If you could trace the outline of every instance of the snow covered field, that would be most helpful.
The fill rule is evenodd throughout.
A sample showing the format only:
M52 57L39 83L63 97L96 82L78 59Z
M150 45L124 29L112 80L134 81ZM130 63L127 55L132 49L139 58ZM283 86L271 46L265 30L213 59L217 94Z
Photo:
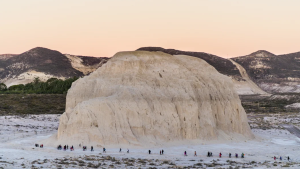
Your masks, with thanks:
M279 168L283 167L296 168L300 168L300 139L283 129L269 129L265 130L259 129L252 129L257 138L248 142L204 143L196 145L187 145L164 147L130 148L130 153L126 153L128 147L122 147L122 152L120 153L118 148L111 149L107 147L107 153L102 153L102 148L94 146L95 151L91 152L89 146L87 151L82 151L76 144L75 151L69 151L57 150L56 147L35 148L34 143L41 143L47 138L56 133L59 115L32 115L23 117L17 116L0 116L0 168L151 168L181 168L185 167L196 168L240 168L244 167L253 168ZM213 153L214 157L207 157L206 155L209 150ZM274 155L278 158L281 156L283 160L274 160ZM164 149L164 156L159 153L160 149ZM245 153L245 159L240 158L241 153ZM222 158L217 157L220 152L223 154ZM239 153L239 158L234 157L235 153ZM227 153L231 153L233 157L229 158ZM148 153L149 149L153 152L150 156ZM182 155L186 150L188 156ZM288 163L287 159L288 155L291 159ZM198 156L193 156L196 150Z

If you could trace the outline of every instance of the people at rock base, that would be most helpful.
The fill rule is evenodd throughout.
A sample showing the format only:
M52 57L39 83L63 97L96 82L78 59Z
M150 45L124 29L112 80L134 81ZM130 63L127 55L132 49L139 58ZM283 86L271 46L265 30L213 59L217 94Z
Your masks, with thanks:
M43 144L42 145L41 143L40 148L43 148Z
M39 144L35 144L35 147L39 147Z
M207 155L207 157L212 157L213 156L212 152L208 152Z
M87 149L87 147L85 146L83 146L83 151L86 151Z
M57 149L60 150L62 149L62 146L60 145L58 145Z
M213 153L208 151L207 153L207 157L212 157L213 155ZM43 144L40 145L36 144L34 145L37 147L43 148ZM58 150L62 150L62 146L60 145L58 145L57 148ZM68 145L66 145L63 147L64 151L68 149ZM73 145L70 147L70 151L74 151L74 147ZM86 151L87 150L87 146L83 146L83 151ZM241 158L245 158L245 154L243 152L241 155ZM160 155L163 155L164 151L165 150L160 150ZM220 159L222 157L222 153L220 151L219 155ZM187 156L187 152L185 150L184 152L184 156ZM197 152L195 150L194 152L194 156L197 156ZM103 153L105 152L106 154L106 148L103 148ZM235 157L238 158L238 153L235 153ZM91 147L91 151L94 151L94 149L92 145ZM230 152L229 154L229 158L231 158L232 154ZM275 160L278 158L275 156L272 158ZM289 155L287 158L288 162L290 159ZM151 154L151 150L148 150L148 153ZM120 147L119 152L123 151L122 150ZM282 160L282 158L280 155L279 159ZM127 149L127 153L129 153L129 149ZM79 145L81 146L80 143Z

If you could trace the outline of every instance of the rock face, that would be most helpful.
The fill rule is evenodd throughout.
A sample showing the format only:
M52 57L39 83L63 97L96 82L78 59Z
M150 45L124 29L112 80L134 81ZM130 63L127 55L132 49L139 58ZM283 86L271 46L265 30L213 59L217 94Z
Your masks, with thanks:
M67 144L100 145L154 145L178 141L199 140L230 139L240 137L248 139L253 138L244 109L237 94L233 88L233 84L230 78L217 72L213 67L201 59L184 55L171 55L161 52L134 51L136 52L119 52L105 64L94 72L74 82L67 95L66 111L61 117L55 143Z

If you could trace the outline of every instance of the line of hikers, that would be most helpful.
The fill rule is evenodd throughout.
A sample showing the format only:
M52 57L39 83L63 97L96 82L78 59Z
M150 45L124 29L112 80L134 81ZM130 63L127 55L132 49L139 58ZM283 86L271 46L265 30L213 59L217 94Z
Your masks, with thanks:
M212 152L208 152L207 155L207 157L213 157L213 153ZM241 155L241 158L245 158L245 154L243 152ZM220 159L222 157L222 153L220 151L219 156ZM184 152L184 156L187 156L187 152L185 150ZM233 157L232 156L231 152L230 154L229 152L229 158ZM194 156L197 156L196 150L194 153ZM238 158L238 154L236 152L235 157Z
M213 157L213 153L212 152L208 152L207 155L207 157ZM68 148L68 145L65 145L63 148L65 152ZM164 150L162 150L164 149L160 150L160 155L163 155L164 154ZM87 146L83 146L83 151L86 151L87 150ZM59 150L61 150L62 148L62 146L60 145L56 148ZM245 158L245 154L243 152L241 155L241 158ZM73 144L70 149L71 151L75 151L74 150ZM220 151L219 156L220 159L222 157L222 153ZM106 153L106 148L103 148L103 153ZM184 156L187 156L187 152L185 150L184 152ZM233 157L232 156L231 152L230 154L229 152L229 158ZM238 153L235 153L235 157L238 158ZM92 145L91 147L91 151L94 151L94 149ZM194 153L194 156L197 156L196 150ZM35 147L37 147L40 145L36 144L35 143ZM122 150L121 147L119 151L121 154ZM148 150L148 153L151 154L151 150ZM40 148L43 148L43 144L42 145L41 143ZM274 160L278 159L276 158L278 157L274 156ZM288 156L287 158L289 162L290 158L290 157ZM127 153L129 153L129 149L127 149ZM282 160L282 159L281 155L279 159ZM81 147L81 144L79 144L79 147Z
M213 157L213 153L212 152L208 152L207 155L207 157ZM241 158L244 158L245 156L245 155L243 152L241 155ZM220 159L222 157L222 153L220 151L219 156ZM229 152L229 158L233 157L232 156L231 152L230 154ZM238 153L235 153L235 157L238 158Z

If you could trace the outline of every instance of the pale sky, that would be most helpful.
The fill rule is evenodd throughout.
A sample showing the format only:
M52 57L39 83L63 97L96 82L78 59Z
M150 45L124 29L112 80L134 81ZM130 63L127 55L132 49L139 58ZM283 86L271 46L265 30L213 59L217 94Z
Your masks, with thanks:
M266 50L276 54L282 54L300 51L300 0L174 0L57 0L0 0L0 54L8 53L19 54L37 46L44 47L65 53L81 55L104 57L111 57L117 52L135 50L140 47L153 46L210 53L223 57L232 57L245 55L260 50Z

